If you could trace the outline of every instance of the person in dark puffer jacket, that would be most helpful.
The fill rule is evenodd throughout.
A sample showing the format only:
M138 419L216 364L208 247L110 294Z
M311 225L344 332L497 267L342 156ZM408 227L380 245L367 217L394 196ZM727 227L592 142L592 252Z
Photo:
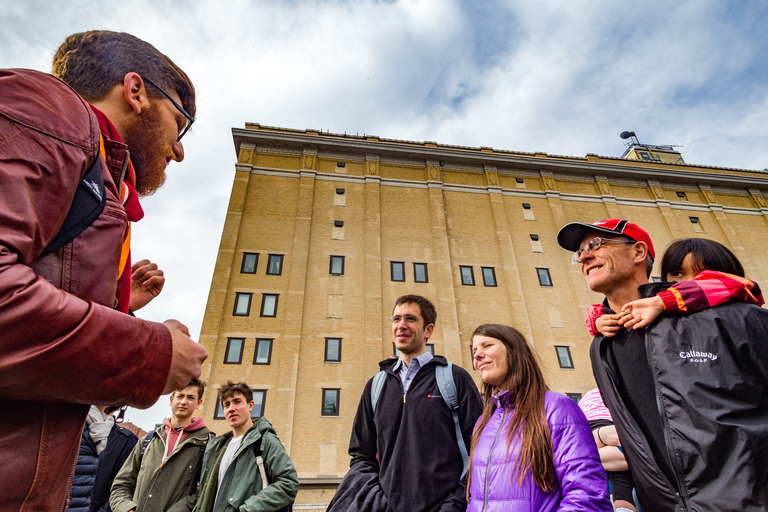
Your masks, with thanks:
M109 501L109 491L117 473L124 463L138 440L134 433L116 424L113 416L106 412L107 408L91 406L83 431L77 462L70 492L69 512L111 512Z
M98 467L99 460L96 446L91 438L87 422L84 427L77 462L70 492L69 512L90 512L91 497Z

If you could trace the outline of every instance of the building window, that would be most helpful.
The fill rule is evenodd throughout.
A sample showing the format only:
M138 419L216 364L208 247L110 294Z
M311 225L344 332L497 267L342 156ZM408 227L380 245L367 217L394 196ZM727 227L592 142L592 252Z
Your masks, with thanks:
M492 267L481 267L483 278L484 286L496 287L497 285L495 273L495 269Z
M544 253L542 243L538 234L530 234L532 252L537 253Z
M271 362L271 355L273 343L273 339L261 339L257 338L255 345L253 364L265 365L269 365Z
M524 218L524 220L535 220L534 214L530 203L522 203Z
M264 416L265 403L266 399L266 390L259 390L253 389L253 396L254 406L251 412L251 418L254 419Z
M433 356L435 355L434 344L432 343L427 343L426 346L426 352L432 355Z
M418 283L428 283L428 272L426 263L413 263L414 275L414 281Z
M337 256L331 255L330 257L329 274L339 276L344 275L344 268L345 256Z
M240 364L242 360L243 349L244 343L244 338L228 338L227 345L224 362L226 364Z
M324 389L322 391L322 403L321 416L339 416L339 399L340 389Z
M251 303L252 293L247 293L237 292L236 295L234 308L233 313L234 316L248 316L249 314Z
M271 275L281 275L282 273L283 261L284 255L269 254L268 258L268 262L266 274Z
M686 195L685 192L679 191L676 192L678 198L686 199Z
M560 368L567 369L573 369L574 367L570 352L569 346L555 346L556 351Z
M390 262L391 272L391 280L394 281L405 282L404 266L404 262L396 262L392 261L394 262Z
M461 279L462 285L469 285L474 286L475 284L474 278L473 267L471 266L460 266Z
M698 217L689 217L690 220L693 225L696 232L703 233L705 232L701 223Z
M220 398L217 398L216 402L216 406L214 415L214 419L224 419L224 413L222 403Z
M566 393L566 397L567 396L572 399L576 402L578 403L580 400L582 396L582 394L578 393Z
M662 281L661 277L653 276L651 276L651 281L654 282L662 282Z
M334 200L333 204L335 205L342 206L346 206L346 198L345 189L343 188L336 188L334 196Z
M260 316L265 317L276 317L279 294L263 294Z
M325 349L324 362L340 362L341 346L341 338L325 338Z
M537 273L540 286L547 287L551 287L553 286L549 270L548 268L536 268Z
M252 389L254 406L251 412L251 418L255 419L263 416L267 390L253 390ZM214 414L214 419L220 420L225 418L225 416L221 398L219 397L216 401L216 406Z
M259 253L244 253L241 268L241 273L256 273Z

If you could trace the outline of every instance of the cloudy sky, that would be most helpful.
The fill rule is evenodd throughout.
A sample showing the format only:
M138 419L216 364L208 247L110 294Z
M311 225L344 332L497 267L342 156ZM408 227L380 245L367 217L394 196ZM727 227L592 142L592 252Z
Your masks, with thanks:
M170 165L166 187L143 202L146 218L133 227L133 259L151 258L167 272L164 294L140 312L141 317L159 321L175 317L189 326L195 340L199 334L233 178L235 155L230 129L251 122L272 126L377 135L381 137L574 156L590 153L619 157L624 149L619 132L633 129L643 143L679 145L687 163L754 169L768 168L768 30L768 4L760 0L617 1L515 0L284 1L82 1L0 0L0 67L23 67L49 71L53 53L67 35L95 28L129 32L156 45L189 74L198 89L198 117L193 129L184 139L186 160ZM127 418L148 430L169 412L166 396L149 411L130 410Z

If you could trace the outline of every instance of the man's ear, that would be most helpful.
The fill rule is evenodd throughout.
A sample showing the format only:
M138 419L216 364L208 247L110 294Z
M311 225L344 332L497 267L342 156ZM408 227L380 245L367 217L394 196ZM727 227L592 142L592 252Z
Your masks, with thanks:
M197 404L196 409L198 409L202 407L203 403L203 399L199 399Z
M425 338L428 340L431 336L433 332L434 328L434 324L430 323L425 327L424 334Z
M141 76L134 72L129 72L124 76L123 85L123 96L133 112L140 115L142 110L149 105L149 100L145 84L142 79Z
M633 248L634 252L633 259L638 262L645 262L647 258L648 252L648 245L644 242L636 242Z

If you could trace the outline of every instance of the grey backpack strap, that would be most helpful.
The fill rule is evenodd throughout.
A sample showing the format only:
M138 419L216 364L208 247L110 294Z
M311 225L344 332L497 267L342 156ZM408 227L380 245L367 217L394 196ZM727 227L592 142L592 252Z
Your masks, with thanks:
M386 371L381 371L373 377L371 391L371 395L372 409L375 417L376 406L382 390L384 383L386 379Z
M382 370L373 377L372 382L371 391L371 395L372 409L374 417L374 423L376 418L376 407L377 403L382 391L384 383L386 379L386 372ZM378 437L377 439L377 452L378 450Z
M463 470L461 478L465 477L468 466L468 455L460 426L459 418L458 414L459 410L459 405L457 389L453 378L452 367L452 363L448 362L447 366L440 365L436 365L435 370L437 383L442 397L451 410L454 422L458 447L463 460Z
M261 450L261 443L263 436L258 439L252 444L252 448L256 461L262 481L262 490L266 488L270 485L265 470L264 463Z

